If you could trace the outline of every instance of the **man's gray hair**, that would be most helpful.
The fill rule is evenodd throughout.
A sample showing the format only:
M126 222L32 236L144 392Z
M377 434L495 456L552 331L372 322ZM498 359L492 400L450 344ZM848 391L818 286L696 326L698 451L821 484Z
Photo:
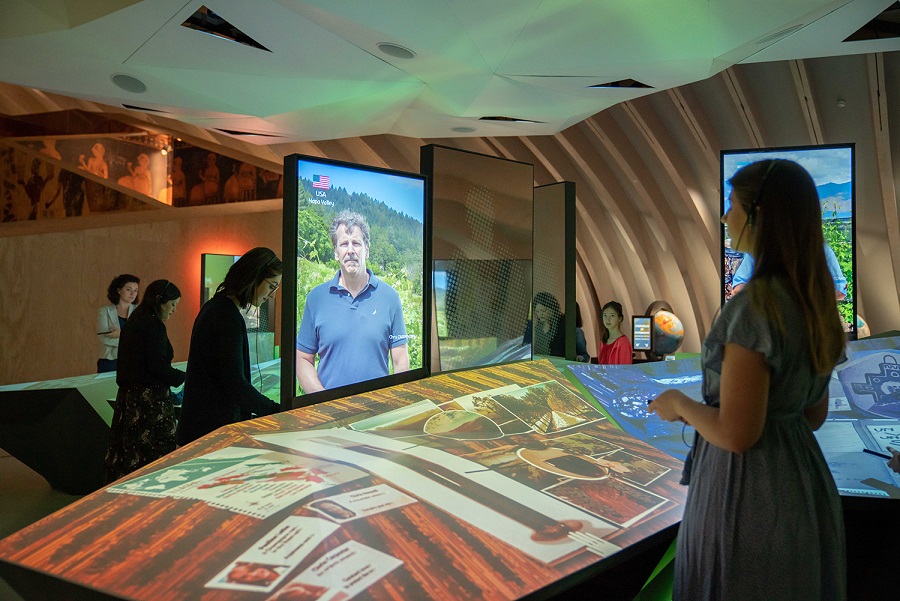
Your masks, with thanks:
M340 226L344 225L346 231L349 232L358 227L362 233L364 245L368 250L369 246L370 232L369 226L365 217L359 213L348 210L341 210L332 220L329 231L333 247L336 247L337 241L337 231Z

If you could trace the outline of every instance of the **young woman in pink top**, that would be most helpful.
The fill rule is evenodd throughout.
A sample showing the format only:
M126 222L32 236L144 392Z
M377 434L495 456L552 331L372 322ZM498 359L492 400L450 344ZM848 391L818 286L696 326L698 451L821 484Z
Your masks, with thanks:
M598 364L632 364L632 345L630 340L621 330L624 317L621 304L612 300L602 307L602 320L605 327L598 350Z

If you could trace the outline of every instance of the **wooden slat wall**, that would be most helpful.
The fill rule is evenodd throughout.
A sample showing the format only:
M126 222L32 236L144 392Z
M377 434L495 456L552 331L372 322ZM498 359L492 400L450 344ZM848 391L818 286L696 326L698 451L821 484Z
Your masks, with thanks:
M417 172L420 145L433 143L534 164L536 187L564 179L576 182L578 298L589 341L597 334L600 303L620 299L629 314L641 312L656 298L671 303L687 329L682 350L696 353L719 305L719 151L725 149L855 142L857 150L857 286L860 312L875 333L900 328L900 238L897 227L900 129L889 124L900 122L900 106L889 101L900 94L900 52L733 66L703 81L613 106L555 135L530 137L423 139L383 136L259 146L177 121L0 84L0 113L16 114L73 108L124 113L135 123L183 136L193 143L236 154L264 168L276 168L283 156L296 152ZM0 320L4 342L21 330L29 340L0 350L0 384L54 371L46 357L83 350L83 344L38 341L76 328L74 320L56 324L57 312L98 305L108 278L127 266L90 259L81 280L73 282L73 267L54 265L61 257L103 254L100 239L144 234L143 227L120 229L116 224L89 234L72 232L65 239L21 229L12 234L0 225L0 277L9 296ZM280 235L280 215L234 218L249 230L235 239L264 243ZM136 244L125 247L123 263L149 266L141 275L164 275L163 263L153 263L158 244ZM147 232L166 231L161 237L173 246L197 246L186 238L177 238L180 226L147 225ZM82 369L93 361L92 345L89 359L64 359L65 370ZM215 238L216 226L231 236L231 221L223 218L207 235ZM249 225L262 222L279 224L268 227ZM44 362L45 369L25 366ZM65 254L61 245L77 251Z

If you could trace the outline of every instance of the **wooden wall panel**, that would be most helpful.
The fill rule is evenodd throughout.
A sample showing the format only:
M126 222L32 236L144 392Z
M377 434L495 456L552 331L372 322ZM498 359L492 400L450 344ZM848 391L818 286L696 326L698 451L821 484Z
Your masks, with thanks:
M110 280L120 273L131 273L141 278L142 289L154 279L171 279L182 292L182 299L167 326L177 361L187 360L191 328L200 302L200 253L240 254L255 246L267 246L281 253L282 215L279 204L278 210L245 214L224 215L193 210L183 219L142 223L132 223L92 229L0 237L0 281L4 282L4 311L0 312L0 327L3 343L0 347L0 385L95 373L99 348L94 329L98 308L107 302L105 295Z

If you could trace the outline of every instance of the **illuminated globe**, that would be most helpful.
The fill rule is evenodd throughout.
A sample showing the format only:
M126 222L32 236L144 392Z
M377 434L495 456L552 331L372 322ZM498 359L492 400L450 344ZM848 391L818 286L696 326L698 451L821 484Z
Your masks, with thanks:
M661 309L654 314L653 323L653 338L654 354L660 355L673 354L680 346L683 340L684 334L684 328L680 319L672 313Z

